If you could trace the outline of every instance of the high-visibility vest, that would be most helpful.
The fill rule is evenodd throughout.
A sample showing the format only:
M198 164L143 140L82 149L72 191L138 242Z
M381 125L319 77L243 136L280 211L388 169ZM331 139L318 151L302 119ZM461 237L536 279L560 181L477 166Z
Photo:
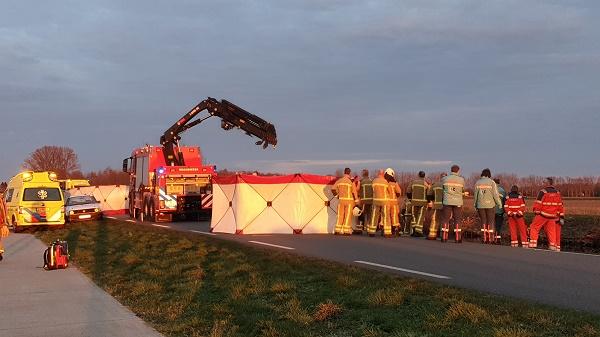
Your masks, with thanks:
M436 209L442 209L443 207L443 198L444 194L443 189L441 182L440 182L433 184L433 185L431 189L433 196L434 200L433 201L433 208Z
M510 193L507 197L505 202L504 209L508 216L514 216L516 215L523 216L526 209L526 204L521 194L515 193Z
M556 218L564 216L564 208L561 196L559 191L552 186L550 186L542 190L541 190L536 201L535 201L533 210L535 214L538 214L548 218Z
M459 206L463 206L463 196L464 186L465 182L463 177L459 176L456 172L451 172L450 174L442 179L442 182L444 190L443 203L444 205Z
M373 203L376 205L383 205L387 203L389 199L389 184L384 178L378 177L372 181L373 195Z
M353 190L353 184L350 178L345 176L336 181L332 189L333 190L337 191L338 199L341 201L354 201L354 197L352 192Z
M423 206L427 204L427 200L426 195L427 197L428 184L422 179L418 179L411 182L410 186L411 196L411 203L416 206Z
M479 209L485 209L494 208L498 205L501 205L501 201L498 192L496 183L491 179L487 177L482 177L475 183L474 197L475 207Z
M368 204L372 203L373 199L373 193L372 180L367 177L364 177L360 182L360 190L359 194L361 201L362 201Z

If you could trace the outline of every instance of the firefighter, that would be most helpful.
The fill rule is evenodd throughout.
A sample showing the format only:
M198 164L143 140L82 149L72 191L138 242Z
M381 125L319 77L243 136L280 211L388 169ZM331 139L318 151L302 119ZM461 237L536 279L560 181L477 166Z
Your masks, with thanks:
M495 221L495 235L496 233L495 242L497 244L501 244L501 233L502 227L504 223L504 207L506 199L506 192L500 184L500 179L495 177L494 182L496 183L499 195L500 201L501 199L502 206L496 208Z
M546 187L539 192L533 207L535 215L530 227L530 235L529 248L536 248L539 232L542 227L545 228L546 234L548 238L550 250L560 251L560 236L562 225L564 222L564 208L562 198L559 191L553 185L553 178L549 177L546 180Z
M487 168L482 171L480 179L476 182L474 192L474 204L482 223L482 228L481 230L483 234L482 243L493 243L495 240L494 229L495 231L495 217L496 207L501 207L502 205L499 195L496 183L491 178L491 170Z
M430 185L425 179L425 172L421 170L418 174L418 178L412 181L408 186L406 196L411 200L411 204L413 217L411 222L412 230L414 236L423 236L423 226L427 201L427 195Z
M450 223L450 218L452 218L455 226L454 230L456 243L462 243L462 212L464 188L465 181L463 177L459 175L460 171L460 167L457 165L452 165L450 174L442 179L443 193L443 205L442 238L441 242L447 242L449 233Z
M395 173L393 169L389 168L384 171L384 177L388 183L389 192L388 194L389 198L388 200L389 206L388 208L392 231L393 232L399 235L400 233L400 221L399 217L400 213L400 205L399 198L401 195L401 189L399 185L395 179ZM384 236L388 237L392 235L392 233L387 233L384 226Z
M369 177L369 172L366 168L362 172L362 179L360 180L360 184L359 193L360 203L362 207L362 212L360 218L363 220L359 220L359 224L356 230L362 234L363 231L367 231L370 223L372 214L373 198L373 192L372 181Z
M343 177L342 177L336 181L332 188L332 193L337 196L339 200L336 225L335 227L334 234L352 235L352 211L355 205L358 201L358 196L356 186L352 181L350 177L351 171L349 168L345 168Z
M436 182L429 188L428 193L428 200L430 204L433 211L430 224L429 233L427 239L432 240L436 240L438 228L437 228L439 220L443 207L443 189L442 180L447 174L443 172L440 176L440 181Z
M375 236L378 224L382 222L384 230L384 235L388 235L391 236L391 230L388 207L389 193L389 184L385 178L385 174L383 170L379 170L376 178L372 181L373 197L373 203L372 214L368 229L368 235L371 237Z
M527 229L524 218L524 214L526 210L526 205L523 197L518 190L518 186L512 186L509 194L507 195L504 207L506 213L508 217L508 221L511 239L511 247L518 247L519 243L518 239L520 238L522 248L528 248Z

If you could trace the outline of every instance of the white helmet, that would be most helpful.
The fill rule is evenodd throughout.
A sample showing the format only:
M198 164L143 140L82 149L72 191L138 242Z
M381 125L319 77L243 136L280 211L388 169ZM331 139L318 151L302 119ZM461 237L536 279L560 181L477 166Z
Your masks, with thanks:
M392 177L395 177L395 173L393 169L392 168L388 168L385 170L385 174L386 174Z
M361 215L362 213L362 209L360 207L356 206L355 206L352 211L353 216L357 217Z

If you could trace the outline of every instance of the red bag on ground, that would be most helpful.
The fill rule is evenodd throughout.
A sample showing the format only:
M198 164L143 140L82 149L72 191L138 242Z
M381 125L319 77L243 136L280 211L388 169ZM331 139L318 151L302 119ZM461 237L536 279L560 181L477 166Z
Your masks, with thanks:
M43 256L44 260L44 269L49 270L60 269L64 269L68 267L69 257L68 249L68 245L67 241L57 240L51 244L49 248L46 249Z

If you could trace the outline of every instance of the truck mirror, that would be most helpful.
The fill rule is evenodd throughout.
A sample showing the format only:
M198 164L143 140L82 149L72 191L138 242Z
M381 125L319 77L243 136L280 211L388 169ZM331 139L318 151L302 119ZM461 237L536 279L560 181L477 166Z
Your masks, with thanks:
M131 156L130 158L125 158L123 161L122 168L123 172L129 173L129 161L131 160Z

